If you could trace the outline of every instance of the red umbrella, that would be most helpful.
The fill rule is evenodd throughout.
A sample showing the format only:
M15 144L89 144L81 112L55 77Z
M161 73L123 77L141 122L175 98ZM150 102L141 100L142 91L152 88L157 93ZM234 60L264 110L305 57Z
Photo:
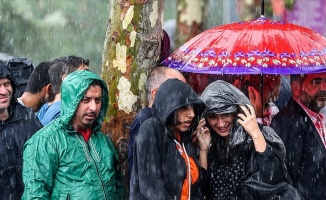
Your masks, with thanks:
M261 17L259 19L233 23L215 27L201 33L190 40L171 54L168 58L163 61L163 64L181 71L188 72L211 74L302 74L326 72L326 39L318 33L310 29L293 24Z

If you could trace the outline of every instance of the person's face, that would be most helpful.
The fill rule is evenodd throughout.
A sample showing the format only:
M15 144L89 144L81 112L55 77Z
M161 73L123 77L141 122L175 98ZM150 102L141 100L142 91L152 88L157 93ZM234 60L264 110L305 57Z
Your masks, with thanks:
M75 130L84 130L90 128L100 112L102 100L102 90L100 86L96 85L91 85L87 90L84 96L80 102L74 115L71 123Z
M303 104L313 111L318 113L326 104L326 82L325 84L326 78L326 73L321 73L319 74L308 74L304 79L301 85L300 96L299 95L300 101Z
M228 114L211 114L207 115L207 121L209 125L216 133L222 137L227 137L232 127L232 123L234 119L234 114L230 113Z
M261 84L262 80L261 82L262 78L261 75L250 75L249 82L252 87L254 87L257 92L261 93L261 91L260 87L263 86L263 92L262 99L264 104L277 100L279 95L281 82L281 76L279 75L263 75L263 84Z
M182 132L186 131L190 128L191 124L192 121L195 116L194 110L192 106L189 106L181 108L176 111L177 113L177 125L173 128L175 128Z
M0 78L0 112L2 112L9 108L11 99L13 94L13 88L11 84L11 81L7 78Z

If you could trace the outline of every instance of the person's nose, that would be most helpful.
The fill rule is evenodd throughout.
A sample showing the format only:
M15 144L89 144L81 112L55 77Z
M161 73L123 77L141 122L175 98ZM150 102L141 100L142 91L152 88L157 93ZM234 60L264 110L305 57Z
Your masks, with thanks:
M96 103L94 99L90 101L89 104L89 108L91 111L95 111L96 109Z
M192 109L188 111L187 116L190 118L194 118L195 116L195 114L193 110Z
M326 91L326 79L324 79L321 84L320 90L322 91Z
M219 117L217 120L217 125L220 129L221 128L225 126L225 121L223 120L224 119Z
M3 95L8 95L9 93L8 89L2 85L0 87L0 94Z

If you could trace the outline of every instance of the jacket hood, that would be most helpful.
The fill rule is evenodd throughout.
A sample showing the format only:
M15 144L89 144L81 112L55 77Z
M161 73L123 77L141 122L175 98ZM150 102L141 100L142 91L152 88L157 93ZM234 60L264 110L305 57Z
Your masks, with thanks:
M63 82L61 88L61 117L60 115L61 120L64 125L70 125L70 122L78 106L86 91L93 81L99 81L102 85L102 103L100 112L96 120L94 121L93 130L100 129L102 123L104 119L108 106L108 90L105 82L97 75L93 73L86 70L78 70L73 72L66 77Z
M169 117L178 109L185 106L192 105L194 108L196 116L199 117L205 108L205 104L199 97L193 89L187 84L177 79L168 79L160 86L155 97L152 109L153 116L157 117L161 122L161 123L166 124Z
M231 84L221 80L217 80L206 87L201 96L202 100L206 103L207 107L205 111L205 114L221 114L232 113L237 112L238 108L239 105L243 104L247 104L251 105L250 101L249 100L241 91Z
M239 105L251 104L249 100L241 91L231 84L221 80L217 80L206 87L201 96L204 102L206 103L207 107L204 114L206 118L206 114L218 114L235 113L239 113ZM229 146L232 148L236 146L245 142L249 142L248 139L249 139L248 134L241 125L237 122L235 117L232 128L229 134Z

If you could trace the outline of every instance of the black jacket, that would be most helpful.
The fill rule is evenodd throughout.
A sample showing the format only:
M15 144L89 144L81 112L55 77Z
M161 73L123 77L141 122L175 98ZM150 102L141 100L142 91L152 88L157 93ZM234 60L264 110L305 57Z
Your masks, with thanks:
M134 150L134 161L131 178L130 187L130 199L140 200L145 199L153 199L157 200L164 199L180 199L181 189L186 176L186 165L185 161L176 148L173 134L167 124L170 118L177 109L190 104L192 104L198 117L204 108L204 103L188 85L176 79L169 79L160 86L157 92L152 109L153 117L144 122L141 126L135 141ZM181 141L185 146L188 155L196 161L196 150L191 140L191 132L181 133ZM199 188L199 180L191 186L191 199L203 199ZM200 169L199 164L197 169Z
M280 138L273 129L267 126L260 126L260 129L267 143L267 147L265 151L261 153L256 151L254 145L253 140L240 124L236 122L236 117L229 135L228 141L220 136L210 128L212 140L208 155L208 170L205 172L206 184L203 189L207 199L216 199L213 195L213 190L215 195L220 195L220 198L227 199L259 200L276 199L300 199L294 188L290 185L291 181L288 176L285 164L285 148L283 143ZM242 92L232 85L223 81L215 81L206 87L202 94L202 98L207 105L206 114L240 113L241 111L238 105L250 104L249 100ZM227 194L230 197L221 196L225 189L217 190L215 181L222 181L220 185L226 187L232 187ZM230 170L230 178L220 177L221 171ZM228 145L223 145L223 142L228 142Z
M22 162L23 146L26 141L38 130L42 127L42 126L35 115L31 110L26 108L22 106L18 103L13 100L10 105L9 110L9 118L4 121L0 121L0 192L0 199L9 199L13 200L17 199L21 199L22 194L24 189L22 178ZM14 88L15 88L15 80L10 74L8 70L2 65L0 68L0 78L6 77L10 79Z
M314 200L326 200L326 195L325 191L326 183L326 151L321 139L313 123L301 106L292 98L291 98L287 106L278 113L274 118L271 125L279 135L283 141L286 148L287 160L286 164L294 185L305 199Z

